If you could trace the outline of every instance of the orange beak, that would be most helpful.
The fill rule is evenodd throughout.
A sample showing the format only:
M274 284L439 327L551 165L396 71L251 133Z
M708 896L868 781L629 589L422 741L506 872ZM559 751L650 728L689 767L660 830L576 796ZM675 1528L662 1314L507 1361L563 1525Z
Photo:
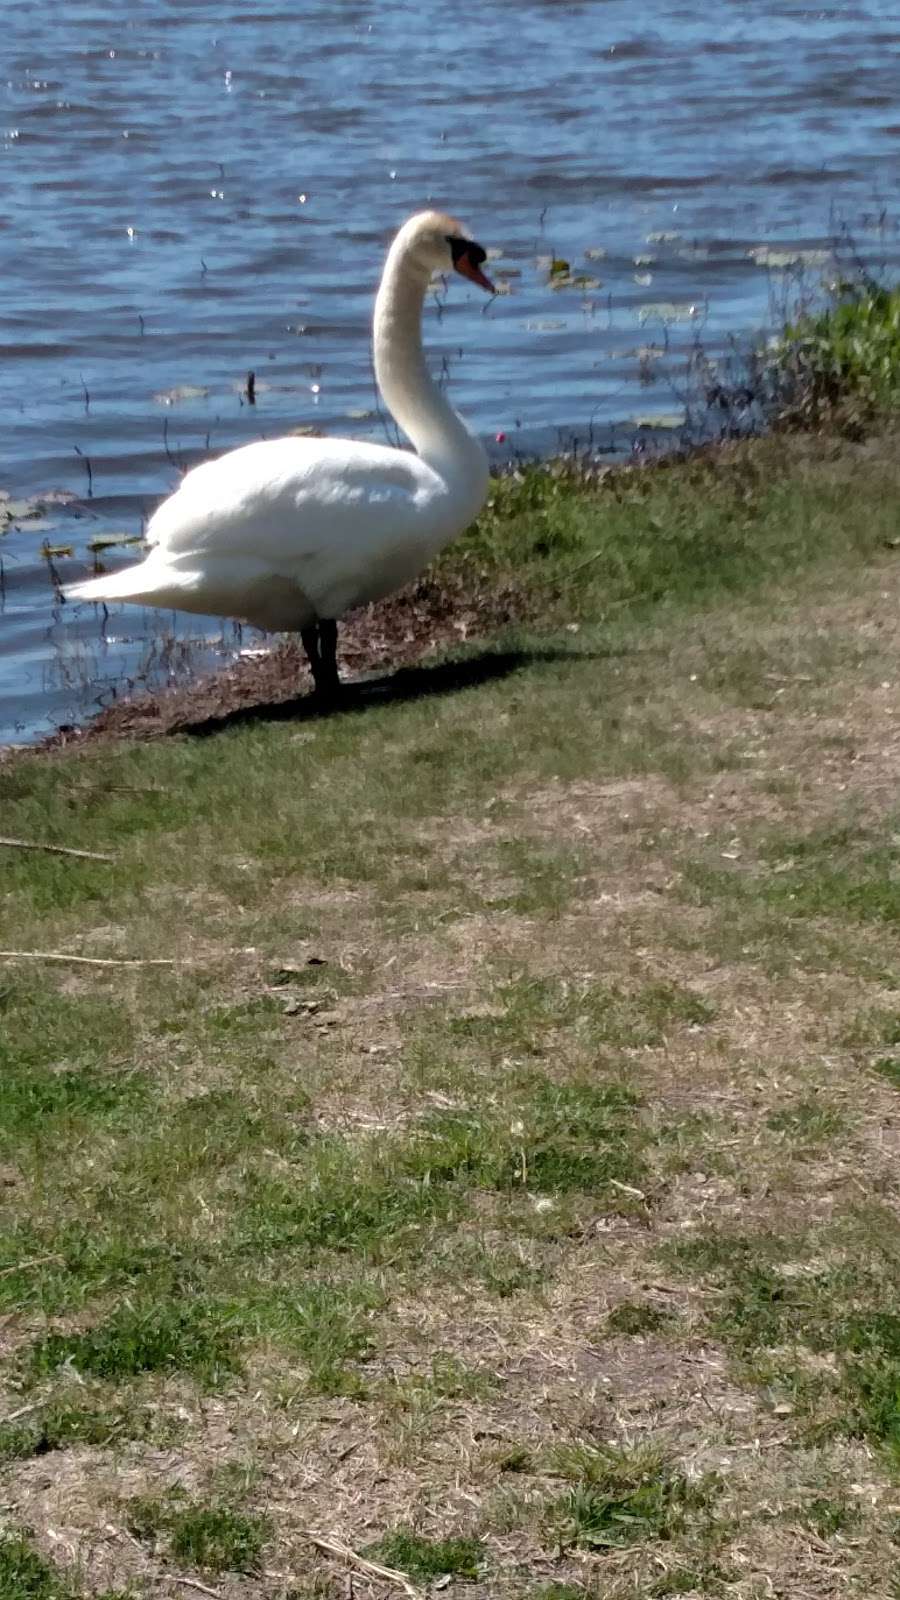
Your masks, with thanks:
M495 286L473 259L469 251L462 251L458 256L454 264L457 271L470 281L492 294L496 293Z

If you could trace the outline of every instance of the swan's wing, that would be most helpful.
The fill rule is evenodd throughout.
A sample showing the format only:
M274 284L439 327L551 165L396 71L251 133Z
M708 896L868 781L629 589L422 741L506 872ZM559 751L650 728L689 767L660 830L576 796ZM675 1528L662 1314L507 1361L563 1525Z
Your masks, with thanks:
M266 627L301 626L303 616L339 616L352 607L384 596L416 575L455 528L448 517L444 481L418 457L399 450L352 441L289 438L252 444L195 468L152 518L147 535L151 548L146 565L160 593L176 593L183 608L240 616Z
M270 629L301 627L318 617L339 617L350 607L382 597L415 576L457 526L442 479L415 455L354 441L289 438L252 444L194 469L156 512L147 529L148 557L138 566L73 587L75 599L130 599L207 614L236 616Z
M440 479L416 456L400 450L346 440L288 438L251 444L194 468L151 518L146 537L164 559L250 557L274 571L322 562L336 546L355 548L362 544L373 554L382 540L402 539L414 531L426 500L441 490Z

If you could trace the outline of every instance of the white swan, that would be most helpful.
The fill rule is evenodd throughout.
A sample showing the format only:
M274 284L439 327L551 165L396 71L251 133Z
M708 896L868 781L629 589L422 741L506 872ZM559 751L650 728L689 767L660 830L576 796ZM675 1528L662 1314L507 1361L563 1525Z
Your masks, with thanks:
M494 288L481 269L487 254L452 217L431 210L411 217L397 233L387 257L374 311L374 354L377 383L385 403L418 453L345 439L288 437L246 445L193 469L151 517L146 536L151 549L140 565L68 587L69 600L123 600L197 613L234 617L269 630L299 629L319 695L330 696L340 686L335 656L338 618L351 608L381 598L416 576L439 550L473 520L485 501L489 467L484 449L427 373L421 341L422 303L432 274L452 268L488 291Z

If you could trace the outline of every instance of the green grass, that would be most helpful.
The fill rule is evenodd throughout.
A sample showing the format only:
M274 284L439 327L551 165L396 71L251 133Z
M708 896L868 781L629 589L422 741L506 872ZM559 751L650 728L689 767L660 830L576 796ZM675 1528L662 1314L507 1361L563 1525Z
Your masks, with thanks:
M767 1119L769 1129L799 1143L816 1144L827 1142L843 1131L846 1125L846 1118L838 1109L821 1103L817 1098L811 1097L796 1102L771 1113Z
M711 1232L672 1248L669 1253L685 1269L700 1273L723 1291L710 1320L717 1336L735 1350L760 1379L790 1397L813 1437L841 1434L883 1447L888 1459L900 1470L900 1317L896 1310L898 1255L891 1220L878 1212L849 1219L829 1232L799 1237L767 1233L753 1236ZM805 1350L827 1358L825 1364L812 1370L802 1356ZM838 1258L833 1265L822 1254L827 1248Z
M164 1538L171 1553L178 1561L213 1573L236 1572L252 1574L259 1570L261 1554L271 1530L268 1518L245 1513L225 1503L188 1502L183 1491L173 1491L163 1497L144 1496L135 1498L127 1506L128 1525L135 1537L152 1544Z
M606 1318L605 1329L606 1333L628 1336L637 1336L654 1333L664 1329L671 1321L671 1314L660 1308L654 1306L623 1302L612 1310Z
M456 1038L471 1038L498 1051L514 1048L527 1051L542 1050L549 1030L563 1027L576 1030L591 1044L638 1048L662 1044L668 1029L680 1025L701 1025L713 1020L714 1008L686 987L665 980L636 986L632 992L600 981L575 982L534 978L529 975L495 987L491 993L496 1015L449 1018L449 1032Z
M110 1380L128 1378L143 1373L179 1371L192 1374L205 1384L214 1385L239 1366L228 1308L204 1301L191 1301L189 1294L175 1302L123 1303L96 1327L85 1332L49 1334L31 1347L29 1366L33 1378L53 1376L64 1366L71 1366L79 1374Z
M44 1561L24 1538L16 1535L5 1534L0 1537L0 1592L6 1600L68 1600L71 1591L60 1575Z
M657 1447L636 1447L628 1451L584 1444L557 1447L551 1454L547 1465L557 1476L570 1480L574 1487L548 1507L548 1514L562 1542L591 1549L614 1549L651 1540L669 1540L686 1527L692 1513L701 1513L712 1505L718 1492L718 1483L711 1477L691 1481L674 1469Z
M885 811L893 557L900 475L893 438L856 452L832 441L769 441L594 483L573 472L527 468L498 484L479 526L438 565L449 586L516 586L521 624L485 651L469 645L470 676L438 694L378 697L325 718L253 721L212 738L112 745L0 762L4 832L115 853L115 866L14 852L3 858L3 912L18 949L172 958L172 968L7 964L0 973L0 1331L4 1339L0 1485L17 1527L37 1526L40 1544L5 1544L10 1599L76 1600L80 1586L43 1559L57 1478L83 1510L84 1551L117 1566L106 1487L124 1462L133 1488L127 1512L161 1583L181 1572L286 1572L299 1593L326 1595L344 1575L304 1531L336 1529L358 1550L385 1528L376 1556L418 1583L478 1581L501 1599L597 1594L614 1581L623 1596L729 1592L728 1544L739 1538L748 1595L776 1502L821 1540L836 1540L862 1594L886 1571L898 1451L897 1261L887 1223L896 1201L889 1105L900 1028L895 818ZM746 1392L733 1410L699 1397L699 1347ZM695 1468L708 1446L739 1464L725 1493ZM850 1522L861 1449L881 1487ZM779 1458L747 1449L777 1423ZM801 1558L830 1581L812 1542ZM256 1509L270 1495L277 1536ZM436 684L430 661L409 684Z
M98 1119L116 1121L133 1114L147 1092L131 1058L133 1039L128 1018L114 1002L94 997L75 998L28 979L5 977L0 992L0 1014L3 1024L0 1036L0 1148L16 1149L24 1138L40 1144L54 1134L75 1138Z
M121 1440L152 1440L159 1444L178 1437L179 1426L177 1422L160 1414L155 1408L122 1398L111 1398L102 1391L83 1399L84 1385L78 1384L78 1396L72 1397L64 1393L52 1396L33 1413L21 1421L0 1426L0 1461L22 1459L67 1449L77 1445L105 1447Z
M325 1395L357 1395L365 1392L355 1364L365 1361L372 1353L372 1331L368 1316L382 1304L383 1297L371 1284L311 1283L293 1290L283 1290L261 1306L261 1326L272 1333L286 1348L297 1351L307 1366L307 1386L310 1392Z
M12 1532L0 1532L0 1595L3 1600L81 1600L82 1592L80 1587L42 1558L24 1534ZM128 1600L124 1591L102 1590L93 1589L93 1600Z
M479 1539L468 1536L454 1536L441 1539L426 1537L408 1529L399 1528L387 1534L376 1544L368 1548L366 1553L385 1565L402 1572L411 1578L428 1581L449 1575L462 1579L474 1579L478 1577L482 1559L482 1547Z

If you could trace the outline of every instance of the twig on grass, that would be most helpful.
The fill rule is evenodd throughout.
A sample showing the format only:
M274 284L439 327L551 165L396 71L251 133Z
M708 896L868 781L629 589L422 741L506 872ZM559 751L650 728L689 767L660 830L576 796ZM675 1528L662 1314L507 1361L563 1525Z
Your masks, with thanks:
M212 1600L222 1600L221 1592L210 1587L198 1580L184 1576L173 1575L173 1581L178 1584L192 1588L207 1596L212 1597Z
M609 1179L610 1186L621 1192L629 1195L643 1201L647 1201L647 1196L645 1192L634 1186L622 1182L613 1178Z
M45 1403L42 1401L37 1401L21 1406L0 1419L0 1426L4 1426L38 1410Z
M46 1254L8 1265L0 1269L0 1279L18 1272L27 1270L51 1262L61 1262L64 1258L59 1252Z
M322 1550L339 1558L361 1571L398 1587L412 1600L420 1600L420 1593L404 1573L369 1560L358 1553L340 1539L316 1534L308 1530L306 1536L311 1544Z
M27 841L16 838L0 837L0 846L27 850L40 851L49 853L107 862L111 863L116 861L116 857L110 854L36 841Z
M105 967L158 966L172 966L176 963L173 958L99 958L61 952L27 951L0 951L0 959L33 959Z

